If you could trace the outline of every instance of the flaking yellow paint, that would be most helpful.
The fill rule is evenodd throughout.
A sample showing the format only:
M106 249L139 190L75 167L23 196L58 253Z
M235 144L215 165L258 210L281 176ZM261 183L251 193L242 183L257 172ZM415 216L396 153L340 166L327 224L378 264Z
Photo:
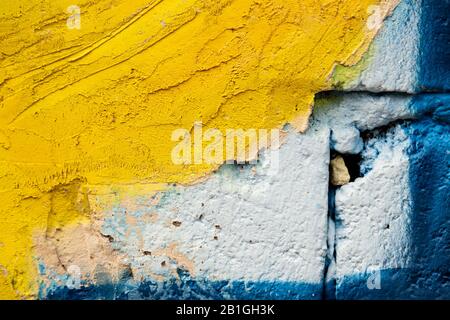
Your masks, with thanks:
M33 235L73 223L88 216L89 203L74 201L74 197L89 191L83 185L98 185L188 183L198 180L216 168L211 165L173 165L170 156L176 142L170 140L172 131L178 128L192 129L195 121L202 121L205 128L217 128L224 132L228 128L277 128L288 122L294 123L300 131L305 129L315 92L331 88L330 76L336 64L350 65L358 62L379 28L367 28L369 5L381 5L386 16L399 0L256 0L152 1L148 0L72 1L3 0L0 9L0 228L0 298L33 298L37 292L36 262L33 258ZM81 29L67 29L67 7L74 3L81 8Z

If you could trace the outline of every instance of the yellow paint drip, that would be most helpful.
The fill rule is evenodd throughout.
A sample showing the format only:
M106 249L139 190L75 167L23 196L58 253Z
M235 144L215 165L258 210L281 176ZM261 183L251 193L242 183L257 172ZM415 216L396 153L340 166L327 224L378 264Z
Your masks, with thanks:
M258 129L276 128L292 121L300 130L305 128L315 93L331 88L329 78L336 64L350 65L358 62L379 28L367 29L369 6L377 4L382 6L384 14L388 14L398 1L378 0L256 0L152 1L148 0L76 1L81 10L80 29L69 29L66 24L68 17L66 10L72 1L3 0L0 9L0 229L0 298L31 298L37 294L36 263L33 259L33 235L85 219L89 203L74 201L74 195L82 194L82 184L97 185L188 183L208 174L216 167L209 165L173 165L170 152L177 142L170 141L172 131L179 128L192 129L195 121L202 121L206 128L217 128L224 132L227 128Z

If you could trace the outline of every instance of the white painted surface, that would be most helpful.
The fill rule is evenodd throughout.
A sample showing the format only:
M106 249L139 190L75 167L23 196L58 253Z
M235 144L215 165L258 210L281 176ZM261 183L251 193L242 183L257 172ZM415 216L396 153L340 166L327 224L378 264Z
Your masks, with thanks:
M409 247L408 231L410 207L410 199L408 179L409 168L406 150L409 145L409 139L403 132L400 126L396 126L385 135L381 134L373 139L369 140L363 153L363 167L367 172L365 176L357 179L352 183L348 184L337 190L336 195L336 274L338 279L345 275L349 275L382 269L407 267Z

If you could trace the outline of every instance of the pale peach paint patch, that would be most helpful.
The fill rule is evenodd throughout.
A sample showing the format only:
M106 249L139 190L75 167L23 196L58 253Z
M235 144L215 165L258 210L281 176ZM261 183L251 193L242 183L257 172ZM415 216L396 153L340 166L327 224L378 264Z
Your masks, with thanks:
M80 275L86 280L93 281L96 273L99 268L108 272L113 278L117 280L121 272L128 267L125 257L119 252L112 249L108 238L103 236L90 224L83 223L75 226L68 226L63 229L54 231L51 235L40 235L35 238L35 254L48 270L61 275L66 274L70 267L74 266L80 270Z

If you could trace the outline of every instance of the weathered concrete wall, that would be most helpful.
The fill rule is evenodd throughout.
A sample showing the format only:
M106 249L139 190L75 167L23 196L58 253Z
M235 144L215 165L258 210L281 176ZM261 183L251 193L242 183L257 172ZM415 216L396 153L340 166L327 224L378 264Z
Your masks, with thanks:
M414 0L320 1L133 1L38 2L7 1L0 9L0 182L0 298L35 299L337 299L403 298L450 299L449 264L449 157L450 58L449 1ZM225 140L227 129L281 129L281 144L261 147L256 163L247 144L246 162L224 163L231 158L222 155L217 163L173 163L171 132L183 128L194 135L187 148L196 154L195 134L200 120L204 131L215 128Z

